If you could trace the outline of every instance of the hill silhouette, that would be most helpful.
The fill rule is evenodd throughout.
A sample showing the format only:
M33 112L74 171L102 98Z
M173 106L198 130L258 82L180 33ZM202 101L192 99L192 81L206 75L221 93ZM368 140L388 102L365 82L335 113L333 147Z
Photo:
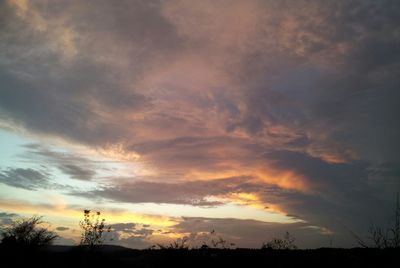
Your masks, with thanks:
M1 247L0 256L2 267L108 267L112 268L119 267L238 267L242 266L261 267L337 267L345 266L354 267L386 267L399 263L400 249L374 249L362 248L344 249L324 248L309 250L289 250L239 249L153 249L139 250L107 245L92 249L88 247L76 246L58 246L54 245L41 248L34 251L15 250L11 251Z

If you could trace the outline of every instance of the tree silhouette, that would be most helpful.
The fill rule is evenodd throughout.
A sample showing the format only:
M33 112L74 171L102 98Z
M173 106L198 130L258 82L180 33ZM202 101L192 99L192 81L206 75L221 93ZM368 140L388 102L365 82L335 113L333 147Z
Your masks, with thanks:
M100 220L101 213L97 211L98 212L92 212L89 210L84 210L84 219L79 224L82 230L80 245L88 246L92 248L93 247L102 245L104 242L104 238L103 236L104 232L111 232L111 226L106 228L105 224L105 220L104 218Z
M381 248L400 248L400 211L399 194L397 194L396 200L396 204L392 218L392 225L385 228L375 225L371 225L369 231L370 235L370 239L373 241L374 247Z
M2 237L1 244L8 247L16 246L17 247L35 247L44 246L52 244L55 239L59 237L56 233L46 230L48 229L38 227L38 225L43 224L42 217L34 216L28 219L23 219L15 222L8 228L2 231L1 235Z

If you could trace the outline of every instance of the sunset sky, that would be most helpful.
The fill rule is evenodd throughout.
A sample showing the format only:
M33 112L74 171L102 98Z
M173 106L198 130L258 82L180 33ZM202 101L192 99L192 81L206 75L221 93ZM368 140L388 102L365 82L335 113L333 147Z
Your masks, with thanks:
M200 241L212 230L239 247L260 247L262 243L290 231L296 238L296 244L302 248L327 247L351 247L357 245L352 232L364 237L371 224L388 224L400 186L400 22L400 0L325 1L221 0L116 1L108 0L2 0L0 4L0 225L4 227L19 218L42 215L47 227L60 235L59 244L77 244L80 234L78 223L83 216L83 209L99 210L113 227L111 243L136 248L144 248L187 236L193 244Z

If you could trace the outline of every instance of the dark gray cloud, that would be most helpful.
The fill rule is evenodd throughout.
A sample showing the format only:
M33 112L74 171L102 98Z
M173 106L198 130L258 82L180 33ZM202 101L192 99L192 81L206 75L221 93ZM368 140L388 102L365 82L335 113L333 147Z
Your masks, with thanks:
M13 224L15 218L18 217L19 217L19 215L15 213L1 212L0 213L0 228L4 225L9 225Z
M142 229L134 230L132 233L135 235L137 235L145 237L152 235L154 232L155 231L150 229L144 228L140 228Z
M129 248L142 249L148 248L153 245L152 242L147 240L148 236L132 236L125 238L120 238L116 239L111 243L114 244L121 245Z
M319 155L318 148L329 152L336 149L332 141L340 143L341 147L353 150L359 157L382 158L395 157L399 130L396 123L398 91L398 47L397 22L394 10L399 5L394 1L361 1L354 3L343 1L325 3L288 1L280 3L262 3L255 18L262 18L249 45L243 47L235 64L225 66L227 74L237 74L239 86L246 89L240 94L245 103L239 103L228 94L213 93L212 104L197 96L189 95L185 100L202 107L215 107L220 114L227 112L226 129L230 131L242 126L253 135L261 135L268 139L274 139L273 127L283 125L298 135L297 140L309 141L300 147ZM144 97L138 78L150 66L180 59L196 48L190 38L204 34L199 30L186 34L181 24L165 14L170 7L164 2L122 2L116 6L102 0L93 12L92 3L71 2L60 4L63 9L32 3L31 7L38 15L47 17L43 24L55 22L55 29L37 30L9 4L3 3L2 41L6 45L1 57L1 74L2 85L0 105L4 119L42 133L49 133L90 144L125 141L134 134L135 127L141 128L118 111L131 113L155 107L147 104L161 96ZM75 46L79 57L65 65L60 58L68 50L65 43L57 44L54 34L58 29L64 35L70 30L77 33L70 46ZM53 43L59 45L59 50L51 49L45 54L41 48ZM213 45L208 38L200 38L206 49ZM177 117L194 129L190 118ZM127 66L133 81L126 83ZM161 118L175 118L165 110ZM106 52L110 53L107 59L98 59ZM200 25L203 18L191 18ZM243 43L231 42L234 49ZM191 22L183 13L181 20ZM267 13L272 8L278 12L272 14ZM111 42L115 48L104 48ZM165 61L157 61L161 54ZM284 24L289 18L292 25ZM244 105L249 109L238 109ZM103 39L105 31L109 36ZM57 18L63 17L62 24Z
M71 176L71 178L85 180L89 180L93 178L93 177L96 173L92 170L86 169L79 166L74 165L70 164L63 164L65 165L60 165L59 168L62 172Z
M154 230L147 228L150 227L141 224L135 223L118 223L112 225L112 230L108 235L108 239L107 244L116 244L121 245L132 248L137 248L141 249L151 247L151 243L149 239L153 234Z
M206 172L216 172L226 169L233 168L238 165L252 165L257 159L261 159L264 152L271 147L264 145L259 145L242 138L220 136L206 137L180 136L172 139L163 139L155 141L150 141L139 143L132 142L128 149L138 152L145 161L154 162L157 166L165 172L170 172L177 175L184 176L188 169L208 170Z
M71 194L91 198L97 197L110 199L115 201L135 203L152 203L187 204L197 206L215 206L223 204L218 201L210 201L205 198L208 196L213 196L226 194L234 192L239 192L245 188L246 182L252 178L246 177L238 177L236 178L231 178L219 179L211 181L188 181L177 183L167 183L143 181L135 181L132 177L133 182L129 182L118 184L113 183L113 185L97 190L82 192L71 192Z
M49 171L49 167L41 166L37 168L16 168L12 167L4 168L0 169L0 183L6 184L6 185L27 190L49 189L54 190L61 191L73 191L75 188L66 184L62 184L54 182L54 178L53 174Z
M86 51L93 51L94 45L102 36L103 27L115 27L113 21L116 13L110 12L107 20L102 14L100 18L85 7L85 14L80 13L75 16L92 16L92 19L103 22L103 26L96 29L90 29L94 24L87 25L83 23L78 27L82 35L88 31L97 38L90 40L80 38L79 51L83 57L81 60L74 60L65 65L63 61L64 54L68 52L68 45L75 46L56 39L64 37L56 35L68 34L73 25L57 25L57 15L48 13L47 6L30 3L32 10L36 11L38 16L49 15L48 21L43 20L43 30L35 29L34 22L28 20L32 18L29 13L25 19L17 14L5 1L2 5L3 19L1 40L3 44L7 44L0 56L0 78L2 82L0 94L0 106L3 121L9 118L13 122L40 133L50 134L90 144L106 143L115 141L118 136L126 130L124 125L115 122L108 114L117 110L124 112L128 109L140 109L147 101L142 95L131 90L126 85L119 83L118 73L110 66L97 62L95 58L84 56ZM123 8L118 11L126 12L124 17L118 14L119 19L128 18L141 19L136 16L131 16L136 9L127 10ZM142 10L148 10L147 15L151 14L151 7L146 9L147 3L137 3L143 6ZM103 1L102 8L111 8L114 6ZM28 51L33 54L32 58L22 56ZM142 35L137 32L136 41ZM98 108L90 107L88 101ZM159 42L148 42L154 44L159 44ZM52 22L56 25L46 25ZM138 25L136 22L128 25ZM137 28L143 31L143 26Z
M283 237L286 231L290 232L296 239L296 243L299 247L306 248L320 247L322 245L329 246L331 236L328 230L323 229L316 226L312 226L306 223L297 223L289 224L271 223L252 220L243 220L228 218L223 218L219 219L213 218L189 217L184 217L182 221L172 228L177 232L189 233L194 234L209 233L213 231L217 234L214 239L221 237L230 243L234 243L239 247L261 247L262 243L269 241L273 238L278 237ZM347 241L340 235L336 235L336 246L347 246L342 243ZM193 240L204 240L207 242L207 237L197 235Z
M290 17L294 28L285 33L284 23L271 31L283 30L276 35L290 34L290 38L283 53L298 53L297 57L291 57L284 66L277 65L271 78L271 54L252 59L251 63L242 66L246 76L251 76L250 80L259 82L252 83L244 95L249 111L239 120L238 125L244 128L253 135L264 135L273 140L269 130L278 125L286 126L288 130L306 139L308 143L300 147L308 152L321 157L325 153L335 154L344 159L349 159L349 150L357 158L375 161L390 161L395 159L399 145L397 137L400 133L395 114L399 114L399 109L394 100L399 98L398 88L399 82L399 52L398 22L392 8L398 8L398 4L393 1L359 1L351 3L346 1L338 1L326 3L300 1L283 4L289 8L277 13L275 19L280 22ZM288 58L278 53L272 56L273 62L281 62L281 58ZM306 7L303 11L298 10L299 6Z
M50 183L49 182L49 174L44 173L30 168L13 168L15 169L10 168L10 169L0 171L0 182L14 187L30 190L34 190L40 188L48 188Z
M351 232L357 232L361 235L366 235L370 224L385 224L390 218L392 211L394 199L394 194L383 198L375 192L375 187L368 185L368 178L364 172L354 174L348 171L350 164L328 164L317 158L310 158L309 156L291 152L275 152L276 165L288 165L292 167L298 166L297 173L307 177L314 186L313 191L308 193L302 193L295 190L287 190L272 184L263 183L248 177L229 178L204 181L197 181L174 183L163 183L140 181L125 182L117 186L112 186L89 192L71 192L71 194L92 198L104 198L119 202L140 203L188 204L195 206L211 207L221 205L221 202L207 200L208 196L218 196L223 197L238 193L252 193L260 198L257 202L248 201L248 204L258 204L262 202L266 204L275 204L290 217L304 221L306 226L317 226L319 230L327 230L339 238L343 245L355 245ZM312 172L306 166L311 163L316 169ZM117 225L118 230L125 229L124 225ZM314 236L315 244L322 237ZM293 228L287 224L285 228ZM306 171L310 173L302 174ZM359 176L355 180L354 176ZM264 209L269 210L268 206Z
M15 217L19 215L15 213L14 213L0 212L0 218L7 217Z
M136 227L137 224L133 223L117 223L112 225L112 229L116 231L128 233L133 231Z
M59 231L65 231L70 229L71 228L60 226L56 227L56 230Z
M62 172L70 177L74 179L85 180L90 180L96 177L96 167L97 163L87 158L69 153L56 151L49 147L44 146L37 144L28 144L23 146L27 151L20 155L19 157L23 159L30 160L34 159L37 164L40 161L42 165L48 165L51 167L56 167Z
M319 158L313 157L307 154L293 151L285 151L271 151L264 154L265 159L269 162L270 165L280 170L291 170L300 175L305 177L310 183L315 185L315 188L328 188L332 191L352 191L356 187L360 188L367 187L368 173L367 169L369 166L368 164L360 161L354 161L346 163L328 163Z

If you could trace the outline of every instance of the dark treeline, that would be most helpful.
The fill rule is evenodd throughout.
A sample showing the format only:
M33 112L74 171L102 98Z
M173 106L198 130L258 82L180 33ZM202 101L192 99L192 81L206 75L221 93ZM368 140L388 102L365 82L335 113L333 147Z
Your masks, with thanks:
M120 267L240 267L356 267L384 267L395 266L399 261L400 251L396 249L374 249L370 248L336 249L331 248L308 250L279 250L257 249L173 249L157 249L137 250L114 246L104 246L93 249L88 247L70 246L49 246L32 251L11 251L6 248L0 248L1 267L107 267L111 268Z

